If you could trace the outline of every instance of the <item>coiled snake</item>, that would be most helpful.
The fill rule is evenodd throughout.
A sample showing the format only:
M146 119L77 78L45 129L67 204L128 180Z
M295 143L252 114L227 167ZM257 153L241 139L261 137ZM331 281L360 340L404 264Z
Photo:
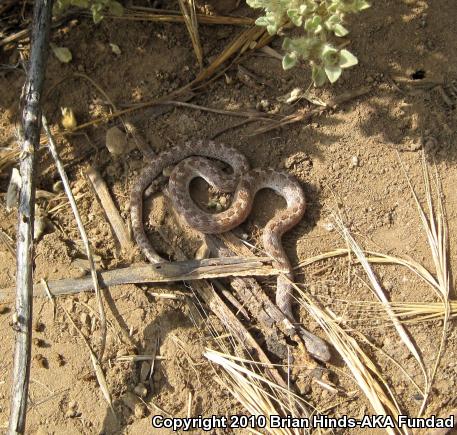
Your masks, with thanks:
M304 194L300 185L292 176L270 169L250 169L246 157L234 148L213 142L198 142L175 146L155 156L143 171L134 185L131 194L131 217L133 230L137 244L148 260L154 263L166 261L157 254L146 236L143 226L143 191L161 175L164 169L172 165L176 165L169 179L169 191L174 207L190 226L204 233L211 234L223 233L240 225L247 217L251 211L254 198L257 192L265 187L271 189L286 199L287 207L270 220L264 229L262 238L265 251L274 259L274 266L282 271L287 278L292 279L292 269L288 258L282 246L281 239L282 235L298 223L303 216L306 206ZM235 192L232 203L227 210L214 214L206 212L199 208L190 197L189 184L195 177L202 177L211 185L222 191ZM292 295L290 281L279 274L277 283L276 304L290 321L294 320L291 307ZM207 158L219 160L229 165L234 172L230 175L222 171Z

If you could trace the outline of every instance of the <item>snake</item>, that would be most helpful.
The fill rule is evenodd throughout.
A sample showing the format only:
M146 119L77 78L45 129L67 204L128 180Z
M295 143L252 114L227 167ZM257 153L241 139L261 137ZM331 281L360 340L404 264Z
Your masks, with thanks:
M292 175L269 168L263 169L259 168L251 169L245 156L233 147L211 141L199 141L173 146L155 156L142 172L132 188L130 201L132 229L138 246L147 259L154 264L166 261L154 249L145 233L143 225L143 192L167 167L175 166L170 175L168 190L174 208L190 227L207 234L219 234L232 230L244 222L251 212L255 195L258 191L266 188L271 189L286 200L286 208L277 213L265 226L262 236L263 251L273 259L273 266L283 273L277 275L276 304L289 320L294 321L292 310L292 286L293 274L290 262L281 242L283 234L295 226L303 217L306 207L305 195L299 183ZM234 192L233 199L228 209L218 213L210 213L201 209L191 198L189 187L191 181L199 176L222 192ZM224 173L210 158L224 163L231 167L232 174Z

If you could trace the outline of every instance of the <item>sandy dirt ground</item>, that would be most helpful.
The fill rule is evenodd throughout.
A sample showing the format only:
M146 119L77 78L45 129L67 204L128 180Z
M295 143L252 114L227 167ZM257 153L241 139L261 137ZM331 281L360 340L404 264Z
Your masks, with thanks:
M369 87L369 92L321 115L260 135L251 135L260 123L227 130L216 139L239 149L254 167L272 167L295 175L304 189L309 204L303 221L283 237L286 251L294 265L318 254L346 246L331 217L339 210L347 227L363 248L417 261L435 274L432 255L401 161L420 197L424 198L421 159L423 150L430 164L435 163L442 186L449 236L449 271L456 266L457 203L455 190L457 122L455 114L457 74L455 32L457 13L453 0L376 0L362 16L349 18L350 50L358 56L359 65L345 72L338 84L308 91L312 97L324 101ZM107 347L103 363L117 418L116 422L99 389L84 342L60 306L66 309L81 332L96 344L101 332L98 310L93 292L59 297L55 319L52 305L47 298L35 298L32 362L27 432L39 434L170 433L151 429L150 418L160 409L173 416L245 413L244 407L217 380L216 372L203 354L205 348L216 347L207 322L194 320L203 312L193 298L168 299L157 297L157 293L191 293L189 286L179 283L167 285L120 285L105 292L108 323ZM44 110L54 129L60 129L61 106L71 108L80 124L110 113L106 98L86 80L73 74L85 74L102 88L118 108L163 96L191 81L199 71L185 25L106 19L96 26L89 18L79 17L52 31L52 42L70 49L74 59L65 65L50 54L45 85ZM295 280L354 328L354 334L363 333L378 350L360 342L394 390L400 408L410 415L417 415L423 398L404 371L422 388L424 379L418 365L387 320L346 302L375 300L362 269L344 257L324 260L299 269ZM84 129L59 142L60 153L66 164L73 191L100 268L110 269L145 260L138 252L133 259L123 255L84 175L89 165L97 166L125 220L129 222L129 194L135 177L147 163L137 149L116 158L104 146L107 129L122 122L117 119ZM240 65L262 80L251 83L241 79L236 63L192 99L192 104L233 111L255 110L286 115L300 109L316 108L304 98L290 105L281 98L296 88L309 89L310 71L306 67L284 72L279 60L256 51L242 58ZM87 274L87 263L73 216L59 184L57 171L45 148L40 153L36 188L52 193L36 200L41 211L52 223L36 243L34 281L81 277ZM175 106L159 116L150 108L138 110L128 118L157 153L181 142L209 138L239 122L239 118ZM350 395L346 398L313 384L304 392L307 400L328 415L358 417L374 411L351 377L343 361L336 356L329 367L332 381ZM162 195L146 202L145 223L149 237L160 253L174 260L174 246L193 256L200 242L177 226L167 200ZM456 328L451 319L446 345L424 414L446 416L456 407ZM24 76L20 69L1 69L0 80L0 157L16 145L15 131ZM438 302L436 294L414 274L401 266L375 265L373 269L390 300L398 302ZM0 361L0 426L3 433L8 422L14 337L11 318L15 307L10 294L2 300L0 319L3 346ZM282 199L265 190L256 195L253 212L240 229L252 244L261 247L261 228L284 204ZM433 368L442 332L443 321L412 322L406 326L429 370ZM200 35L206 65L212 61L242 29L236 26L200 25ZM0 167L0 230L15 241L16 210L8 212L4 202L14 160ZM233 0L199 2L199 12L254 17L255 12ZM0 242L0 289L15 286L15 256ZM144 363L118 361L119 356L152 353L158 340L158 359L151 382L144 381ZM19 57L17 44L0 48L0 63L14 65ZM148 390L142 406L129 407L129 396L143 380ZM295 303L296 313L312 332L325 338L316 321ZM192 185L197 199L207 200L204 182ZM274 279L261 281L271 298L274 292ZM277 37L270 45L280 52L281 43ZM116 56L109 44L116 44L121 50ZM339 428L335 433L359 433ZM20 13L20 8L9 11L11 17ZM18 46L27 55L28 43ZM157 228L169 238L165 243ZM167 8L178 9L174 1ZM397 360L398 367L386 355Z

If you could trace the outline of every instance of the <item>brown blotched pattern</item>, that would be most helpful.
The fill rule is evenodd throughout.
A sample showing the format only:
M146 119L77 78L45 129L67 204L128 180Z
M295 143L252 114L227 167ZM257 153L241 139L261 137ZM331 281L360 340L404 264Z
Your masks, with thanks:
M250 214L255 195L260 189L269 188L285 198L287 207L268 222L264 230L262 239L265 251L274 259L274 265L285 273L288 278L292 278L291 266L281 242L282 235L300 221L305 211L306 204L304 194L299 184L292 176L270 169L256 169L250 170L246 158L235 149L212 142L193 144L174 147L156 157L140 176L131 193L131 213L133 230L140 249L151 262L165 262L153 249L144 232L142 221L142 193L167 166L177 164L170 177L169 191L174 207L185 219L190 226L204 233L215 234L226 232L240 225ZM195 177L201 177L218 190L226 192L235 192L233 201L228 210L215 214L207 213L198 207L190 197L189 184ZM276 296L276 304L293 321L291 307L291 287L288 281L282 277L278 277ZM233 174L226 174L209 160L202 157L210 157L229 164L233 170Z

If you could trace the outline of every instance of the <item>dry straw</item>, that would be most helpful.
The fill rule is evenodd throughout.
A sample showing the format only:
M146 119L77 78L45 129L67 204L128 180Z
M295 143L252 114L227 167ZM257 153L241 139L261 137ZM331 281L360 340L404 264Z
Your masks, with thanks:
M377 316L394 327L400 339L420 367L423 377L423 385L419 386L399 363L384 351L377 348L359 332L351 328L330 310L294 283L299 302L321 327L350 370L353 379L366 397L377 415L396 417L406 413L386 377L380 370L370 355L364 351L359 342L369 344L374 351L379 352L403 373L423 398L418 415L424 414L439 362L444 349L449 318L457 314L457 301L449 301L450 277L448 266L448 236L440 183L436 169L433 185L436 192L437 201L433 201L432 186L428 167L423 154L422 159L423 178L425 187L425 200L428 212L424 209L408 176L406 175L432 255L434 267L433 273L416 261L369 251L364 252L354 239L339 217L335 217L337 226L346 244L347 249L339 249L310 258L299 264L297 268L320 261L353 254L353 264L360 264L378 301L343 301L348 308L355 307L360 311L375 312ZM292 392L276 384L262 370L262 365L252 360L241 357L234 349L239 349L238 338L232 335L232 350L218 340L224 352L209 350L204 354L212 363L223 369L222 374L217 374L218 381L242 404L251 415L290 415L298 417L308 417L311 412L321 412ZM428 285L439 298L441 302L389 302L370 264L390 264L406 267ZM439 348L431 368L427 367L423 358L424 351L419 349L404 325L412 322L436 320L444 319ZM266 428L262 433L281 434L305 433L303 429L298 430ZM387 433L394 434L397 429L386 428ZM408 434L408 430L402 427L398 432Z

